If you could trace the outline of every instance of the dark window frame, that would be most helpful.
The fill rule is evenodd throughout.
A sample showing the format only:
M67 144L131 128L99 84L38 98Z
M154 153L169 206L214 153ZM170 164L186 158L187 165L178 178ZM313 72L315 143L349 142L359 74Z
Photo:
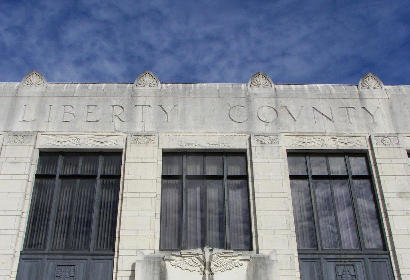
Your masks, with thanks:
M45 151L40 151L33 187L33 191L36 186L36 182L42 179L48 179L53 181L54 188L52 198L52 205L49 210L45 236L43 245L39 248L30 248L29 244L30 240L29 231L30 223L36 214L33 208L35 202L32 194L30 207L23 247L22 254L51 255L69 255L71 254L88 256L91 255L113 255L114 253L116 242L118 208L120 189L120 185L122 165L122 152L116 152L112 151L108 152L73 152L65 151L61 152ZM70 248L60 249L52 249L54 230L54 225L56 221L58 205L62 179L69 179L76 180L76 189L81 179L91 179L95 180L95 190L92 207L91 230L91 234L88 245L88 249L74 249ZM115 214L114 221L113 236L101 236L102 239L107 238L112 240L112 248L98 248L100 214L103 209L101 203L103 185L101 181L105 179L108 180L113 179L118 180L118 187L113 198L116 205L112 210ZM89 155L98 156L98 174L81 174L78 172L75 174L62 174L63 159L69 157L83 157ZM120 159L120 172L117 174L103 174L102 170L104 161L109 156L115 156ZM55 172L47 173L43 173L39 172L41 157L58 156L58 161ZM79 160L79 170L81 169L82 160ZM65 240L65 243L69 243L72 238ZM74 217L70 217L72 224Z
M289 174L289 179L307 179L309 184L310 196L312 203L315 201L315 195L313 191L312 183L314 179L330 180L335 179L347 179L349 188L350 196L352 198L354 215L356 228L358 231L359 245L359 249L326 249L322 248L319 225L318 226L317 210L315 206L313 206L315 230L318 249L317 250L307 249L297 249L303 253L344 254L341 250L347 253L360 253L383 254L387 252L387 241L379 203L378 194L373 181L373 173L371 168L369 159L367 154L358 152L354 153L350 152L346 153L340 152L318 152L314 151L304 152L296 151L298 152L288 152L288 156L305 156L307 168L307 175L293 175ZM371 190L373 193L377 214L378 221L382 234L383 249L377 249L365 248L363 238L364 240L358 212L357 199L352 186L352 181L355 179L366 179L370 181L371 186ZM328 175L312 175L312 173L309 161L312 155L315 156L322 156L326 157L333 156L339 156L344 155L345 162L347 167L347 175L330 175L329 161L326 162L327 166ZM352 156L365 156L369 173L368 175L352 175L351 167L348 158ZM340 230L338 230L339 239L340 241ZM337 220L337 214L335 213L335 217Z
M224 225L225 247L220 249L236 250L231 248L230 239L229 210L228 187L228 180L246 180L248 217L249 223L249 248L241 251L253 251L253 239L251 207L249 181L248 158L246 151L209 151L205 150L191 151L183 150L181 151L163 151L162 155L181 156L182 158L182 173L179 175L163 175L164 165L163 166L161 177L161 208L160 225L162 225L163 214L162 191L162 183L164 179L177 179L182 181L182 189L181 196L182 204L181 211L182 221L179 228L179 248L162 248L162 233L161 235L162 229L160 228L159 250L164 251L174 251L192 249L185 247L186 243L186 232L184 229L187 223L187 215L185 210L187 206L187 179L193 180L198 179L207 180L223 179L224 199ZM187 175L187 155L200 155L204 156L209 155L219 155L223 157L223 175L205 175L204 171L202 175ZM246 171L246 175L228 175L227 156L244 156L246 164L245 167ZM202 247L206 246L206 237L202 229L201 236ZM201 200L205 200L205 196L203 195L203 191L201 188ZM203 164L203 169L205 169L205 164Z
M379 194L374 181L375 175L371 166L371 161L368 153L363 151L326 151L304 150L287 150L287 158L294 156L304 156L307 169L306 175L291 175L289 166L289 180L307 180L310 196L310 201L313 213L313 221L316 240L316 249L297 248L300 265L310 263L316 263L318 271L316 271L324 274L317 275L318 279L327 279L332 272L325 269L329 263L342 263L351 262L350 264L363 262L367 279L372 279L372 274L375 273L371 268L375 262L382 261L390 267L390 271L385 272L389 275L389 279L393 279L393 272L391 264L385 225L384 225L380 202ZM339 228L336 207L334 201L332 205L338 230L339 242L339 248L335 249L328 249L322 248L319 221L316 206L315 196L313 188L313 179L329 180L329 187L332 189L332 180L339 179L347 180L354 217L354 223L359 244L359 249L343 249L341 243L341 232ZM377 219L381 234L382 248L378 249L366 248L364 240L357 202L358 197L353 185L353 179L361 179L369 181L376 211ZM343 156L347 171L347 175L331 175L328 158L326 162L326 166L328 175L313 175L311 170L310 159L311 156L319 156L327 158L332 156ZM365 158L367 167L368 175L353 175L349 157L361 156ZM302 267L301 269L302 279L310 279L302 275ZM331 190L332 195L332 199L334 199L333 189Z

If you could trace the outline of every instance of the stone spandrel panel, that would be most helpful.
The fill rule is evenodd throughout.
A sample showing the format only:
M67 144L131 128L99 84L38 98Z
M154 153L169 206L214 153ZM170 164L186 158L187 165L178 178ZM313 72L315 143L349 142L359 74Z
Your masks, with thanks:
M45 149L49 148L54 149L99 149L123 149L125 145L125 135L105 134L39 134L36 147L40 149Z
M368 146L366 136L344 136L340 135L336 136L326 135L285 135L284 139L286 147L293 149L367 149Z
M248 135L242 134L196 134L160 134L159 139L159 144L160 148L165 149L212 149L216 150L231 149L247 149L248 145Z

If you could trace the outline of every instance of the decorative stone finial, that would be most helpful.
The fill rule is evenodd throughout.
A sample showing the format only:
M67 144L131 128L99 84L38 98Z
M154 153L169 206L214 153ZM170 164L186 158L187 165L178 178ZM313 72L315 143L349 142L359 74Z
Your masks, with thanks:
M44 87L47 83L45 77L40 73L36 71L33 71L31 72L25 76L21 82L21 85L25 87Z
M358 87L360 88L358 89L382 89L384 85L383 85L382 81L374 74L372 73L368 73L360 79Z
M252 88L271 88L273 87L273 83L269 76L266 74L262 72L258 72L251 77L248 83L248 86Z
M135 81L134 84L136 87L147 88L156 88L160 86L160 82L156 75L149 71L145 71L145 72L139 75Z

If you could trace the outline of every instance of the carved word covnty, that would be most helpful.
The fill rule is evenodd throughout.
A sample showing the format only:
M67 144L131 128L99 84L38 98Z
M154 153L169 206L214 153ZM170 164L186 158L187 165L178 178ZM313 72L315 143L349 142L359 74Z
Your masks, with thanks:
M249 108L245 105L234 105L229 108L227 115L232 122L239 123L245 123L249 121L250 117L255 117L257 121L261 122L265 124L270 124L275 122L282 118L286 118L294 122L302 120L306 117L313 118L314 123L318 123L323 120L329 122L334 123L337 119L336 115L343 115L344 122L351 124L356 118L358 113L364 114L371 123L376 123L376 116L379 116L382 112L381 107L369 108L364 106L360 107L349 106L331 107L330 106L325 109L321 107L313 106L300 106L296 109L285 105L277 106L264 105L257 107L255 115L249 115Z

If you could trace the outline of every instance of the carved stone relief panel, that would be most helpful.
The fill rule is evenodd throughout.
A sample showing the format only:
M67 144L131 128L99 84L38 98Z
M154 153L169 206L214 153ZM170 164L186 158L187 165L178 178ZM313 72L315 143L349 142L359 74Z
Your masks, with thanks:
M400 145L400 140L398 136L390 135L386 135L382 136L373 136L371 137L373 141L372 141L374 146L379 147L399 147Z
M147 145L151 145L156 143L157 137L156 135L131 135L129 139L130 143L133 144Z
M192 148L213 149L233 149L231 148L240 149L246 149L248 145L248 135L240 134L177 134L164 134L159 136L159 144L160 148L165 148L178 149L184 148L188 149Z
M164 258L165 263L182 272L184 271L194 273L201 275L203 280L215 279L216 274L222 274L244 266L245 268L251 259L250 256L244 256L243 254L232 251L210 248L206 247L202 249L189 250L171 254L171 255Z
M278 135L253 135L252 138L252 145L279 145L280 140Z
M285 137L287 145L286 146L290 148L327 148L334 149L338 148L351 149L363 149L367 148L367 142L365 136L333 136L305 135L293 136L287 135Z
M125 137L122 135L98 134L39 134L37 142L37 148L103 148L120 149L124 148L125 142Z
M34 144L35 137L34 133L14 132L15 133L8 133L6 139L5 144L8 145L30 145Z
M204 254L202 250L198 249L199 250L182 251L179 253L174 253L170 256L165 258L165 261L168 261L170 265L181 270L192 272L196 272L200 274L200 275L204 275L206 266Z

